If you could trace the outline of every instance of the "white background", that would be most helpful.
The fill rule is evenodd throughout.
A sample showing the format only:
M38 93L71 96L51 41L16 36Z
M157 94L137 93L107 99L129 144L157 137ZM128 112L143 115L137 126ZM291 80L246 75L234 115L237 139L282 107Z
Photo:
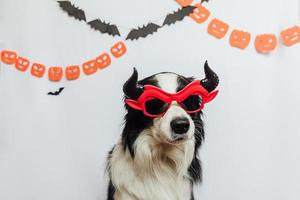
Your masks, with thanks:
M1 64L0 75L0 200L105 200L106 184L104 177L105 160L107 153L117 140L121 132L124 111L122 103L122 85L132 72L132 66L137 67L141 78L162 71L172 71L189 76L203 77L203 62L208 59L210 65L220 76L219 96L205 108L206 140L200 152L204 170L204 182L196 187L196 199L209 200L300 200L300 129L299 125L300 101L300 45L289 47L279 44L277 49L268 55L257 54L252 42L246 50L233 49L228 43L228 33L223 40L217 40L206 33L207 22L200 26L188 18L172 26L165 27L152 36L136 41L127 41L128 53L120 59L113 59L110 67L91 76L83 76L78 80L53 83L44 78L40 79L32 77L29 72L21 73L12 66ZM33 61L44 63L48 66L59 65L79 64L104 52L108 52L110 47L120 39L99 33L89 28L83 21L79 22L69 17L59 9L56 1L47 0L0 0L0 49L11 49ZM300 23L299 0L212 0L207 5L213 15L229 23L231 29L238 28L251 32L253 36L259 33L279 33L282 29ZM131 28L153 20L160 25L163 21L163 16L179 7L174 0L92 0L88 1L76 0L75 4L86 11L88 21L98 17L121 26L122 40ZM50 91L57 89L62 86L66 87L61 95L56 97L45 95Z

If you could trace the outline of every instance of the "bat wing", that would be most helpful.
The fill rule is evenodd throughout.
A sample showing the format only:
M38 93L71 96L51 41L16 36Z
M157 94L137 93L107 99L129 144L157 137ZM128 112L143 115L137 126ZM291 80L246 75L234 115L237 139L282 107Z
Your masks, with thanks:
M182 20L191 13L192 13L195 8L194 6L185 6L187 7L183 7L172 13L167 15L163 23L163 25L170 25Z
M60 94L64 89L64 87L63 87L59 88L58 94L59 93Z
M84 11L80 9L78 9L77 12L76 17L77 15L77 19L86 21L86 19Z
M162 27L158 25L153 23L150 23L145 26L142 27L137 29L132 29L129 33L126 38L126 40L130 39L131 40L137 39L141 37L145 38L146 37L149 35L155 33L153 32L157 32L158 29Z
M75 18L75 19L87 21L86 20L85 14L83 10L78 8L73 5L72 5L70 1L58 1L59 5L62 9L63 11L67 12L68 15Z
M157 32L158 29L162 27L158 25L153 23L149 23L146 27L146 31L147 35L146 36L150 34L152 34L156 32Z
M120 36L119 30L118 29L116 25L112 25L103 21L103 23L100 19L97 19L93 20L87 23L91 26L90 27L96 30L101 32L102 33L107 33L107 34L115 36L116 35Z
M108 25L107 32L109 35L115 36L116 35L120 36L120 33L116 25Z
M53 95L56 96L60 94L64 89L64 87L60 87L62 88L59 88L59 90L54 92L50 92L46 93L49 95Z
M87 23L88 24L89 24L91 28L92 28L103 33L106 29L101 20L97 19L94 20Z
M138 29L132 29L129 33L126 38L126 40L130 39L131 40L138 39L139 37L139 33Z

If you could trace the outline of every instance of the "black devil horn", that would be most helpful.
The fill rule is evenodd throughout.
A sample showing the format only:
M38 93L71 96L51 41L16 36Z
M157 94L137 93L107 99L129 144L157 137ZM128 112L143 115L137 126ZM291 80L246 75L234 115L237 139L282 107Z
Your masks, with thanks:
M200 84L209 92L213 91L218 85L219 83L219 79L217 75L209 66L207 61L206 60L204 67L205 74L205 78L201 80Z
M132 99L136 99L142 94L143 90L143 86L142 85L138 85L138 73L136 69L137 68L133 68L133 72L129 79L127 80L123 86L123 91L127 99L128 98Z

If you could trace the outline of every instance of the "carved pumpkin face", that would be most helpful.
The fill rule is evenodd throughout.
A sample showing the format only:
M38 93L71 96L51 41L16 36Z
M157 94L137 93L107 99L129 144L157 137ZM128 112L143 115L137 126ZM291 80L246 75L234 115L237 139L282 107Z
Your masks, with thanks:
M125 54L127 49L126 48L125 44L123 42L119 42L117 43L111 48L111 52L113 55L114 56L117 58L120 57Z
M210 11L204 7L199 3L198 2L195 6L197 7L192 11L194 12L190 14L190 16L194 21L198 23L202 23L206 21L208 18L210 14Z
M281 39L286 46L291 46L295 44L300 42L300 28L299 26L295 26L291 28L289 28L287 29L282 31L281 34Z
M238 30L233 30L230 36L230 45L234 47L240 48L241 49L245 49L249 44L251 36L250 33Z
M31 68L31 74L36 77L40 78L43 77L44 73L45 73L46 69L45 65L44 65L37 63L33 63L32 67Z
M15 63L16 70L17 68L18 70L23 72L26 71L29 66L30 63L28 59L22 57L18 57Z
M91 60L89 61L88 61L82 64L83 71L86 75L90 75L96 73L97 71L97 67L96 62L95 60Z
M263 53L267 53L275 49L277 45L277 40L275 35L273 34L263 34L261 35L257 35L255 39L255 47L258 52Z
M207 30L209 34L219 39L223 38L226 34L228 30L229 27L228 24L227 24L216 18L215 18L209 23L208 28L208 30Z
M16 52L11 51L3 50L1 54L1 59L3 63L8 64L14 64L17 58L17 56Z
M194 1L192 0L177 0L175 1L181 5L181 6L185 7L189 5Z
M101 69L107 67L109 64L110 66L111 60L111 59L109 55L110 54L104 53L102 54L98 57L96 59L96 63L97 67Z
M62 67L50 67L48 71L48 76L49 80L54 81L59 81L61 80L63 75L63 71Z
M67 66L65 70L66 76L67 79L70 80L74 80L78 78L79 78L80 74L80 70L79 66L75 65L76 66Z

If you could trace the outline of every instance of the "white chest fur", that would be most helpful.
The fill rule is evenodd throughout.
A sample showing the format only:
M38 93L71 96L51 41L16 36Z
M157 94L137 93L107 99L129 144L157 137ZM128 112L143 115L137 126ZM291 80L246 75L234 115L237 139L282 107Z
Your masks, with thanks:
M157 147L153 148L154 143L146 135L138 138L135 145L136 151L134 161L127 150L125 153L122 146L119 142L115 147L109 162L109 169L111 180L116 190L114 198L117 200L190 200L190 198L192 188L188 174L188 168L192 160L194 151L194 141L189 141L175 148L173 147Z

